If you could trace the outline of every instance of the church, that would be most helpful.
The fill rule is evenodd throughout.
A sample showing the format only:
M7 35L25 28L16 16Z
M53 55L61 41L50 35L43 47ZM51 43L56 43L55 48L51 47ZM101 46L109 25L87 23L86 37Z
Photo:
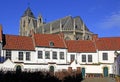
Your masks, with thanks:
M93 33L89 30L80 17L80 16L73 17L71 16L67 16L63 18L59 19L55 21L53 21L49 23L45 23L43 20L42 16L40 14L36 20L36 18L30 8L28 7L22 16L20 22L20 35L23 36L30 36L30 32L33 31L36 33L49 34L56 34L63 33L64 35L64 39L67 40L88 40L92 38L93 37L91 37Z
M2 26L0 26L0 70L5 71L17 71L15 70L20 69L23 71L32 71L30 72L39 71L50 71L54 72L71 70L75 71L76 70L81 70L82 74L84 78L91 77L113 77L114 73L113 64L116 58L115 52L116 52L120 53L120 37L100 37L96 34L93 34L87 27L79 16L75 17L67 16L58 20L48 23L44 23L42 16L39 16L36 20L30 8L28 7L27 9L22 16L20 20L20 35L3 34Z

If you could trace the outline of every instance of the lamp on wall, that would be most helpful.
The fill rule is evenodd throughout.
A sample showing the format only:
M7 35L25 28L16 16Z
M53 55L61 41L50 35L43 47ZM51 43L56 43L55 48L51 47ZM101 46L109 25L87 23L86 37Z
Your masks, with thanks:
M117 57L119 54L116 50L114 53Z
M117 57L118 53L116 50L114 53Z

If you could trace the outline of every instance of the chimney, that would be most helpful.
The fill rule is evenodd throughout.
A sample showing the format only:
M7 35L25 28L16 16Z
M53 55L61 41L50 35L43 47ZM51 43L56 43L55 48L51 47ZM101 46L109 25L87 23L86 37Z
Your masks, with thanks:
M93 34L92 36L92 40L95 41L99 40L98 39L98 34Z

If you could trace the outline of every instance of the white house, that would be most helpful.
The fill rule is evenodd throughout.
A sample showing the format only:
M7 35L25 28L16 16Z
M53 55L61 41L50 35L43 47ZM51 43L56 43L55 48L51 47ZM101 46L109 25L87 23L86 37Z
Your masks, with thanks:
M68 68L71 68L73 70L77 70L77 68L81 68L82 73L84 77L105 77L112 76L114 75L113 64L115 60L115 56L116 57L114 53L116 51L120 51L120 37L116 37L98 38L98 36L97 35L93 35L93 39L91 40L69 40L65 41L64 39L64 35L62 33L58 34L38 34L30 33L32 34L30 37L26 36L11 35L5 34L2 33L2 28L0 28L0 69L5 70L15 70L20 69L23 71L37 71L41 70L46 71L57 71L68 70Z

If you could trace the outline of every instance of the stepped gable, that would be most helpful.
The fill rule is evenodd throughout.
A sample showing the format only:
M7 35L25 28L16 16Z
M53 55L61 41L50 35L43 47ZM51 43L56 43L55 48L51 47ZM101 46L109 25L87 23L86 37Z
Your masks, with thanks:
M68 52L84 52L82 53L87 52L96 52L96 48L95 47L94 42L93 42L90 40L70 40L66 41L66 44L68 48Z
M35 41L35 45L39 47L46 47L59 48L66 48L66 46L64 42L64 40L61 36L60 34L35 34L34 37ZM52 46L49 44L52 43Z
M4 35L4 44L3 49L5 49L10 50L8 49L13 50L23 50L30 51L35 50L33 43L32 38L24 36L10 35Z
M100 38L96 41L96 45L98 50L120 50L120 37L106 37L104 38Z

